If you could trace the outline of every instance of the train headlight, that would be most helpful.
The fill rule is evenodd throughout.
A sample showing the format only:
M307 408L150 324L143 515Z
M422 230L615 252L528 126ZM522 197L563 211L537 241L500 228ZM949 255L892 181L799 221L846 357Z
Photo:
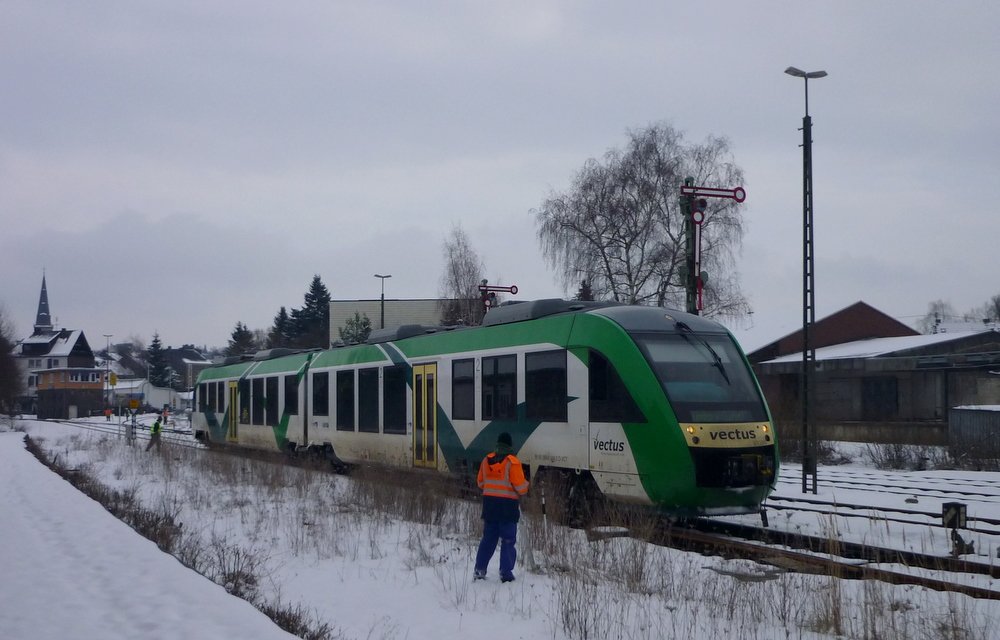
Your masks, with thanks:
M767 425L766 424L761 426L761 429L763 433L767 433L768 431L769 430Z
M693 435L694 433L694 429L692 426L688 426L686 429L686 430L688 433Z

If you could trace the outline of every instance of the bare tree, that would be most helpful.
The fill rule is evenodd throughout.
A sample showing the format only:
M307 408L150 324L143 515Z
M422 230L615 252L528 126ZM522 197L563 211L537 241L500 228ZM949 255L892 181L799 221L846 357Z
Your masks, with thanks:
M973 321L982 321L987 323L994 322L1000 322L1000 295L995 295L982 305L974 309L968 314Z
M126 342L131 345L131 354L140 354L146 351L146 344L144 339L137 334L133 333L127 337Z
M595 298L684 308L685 292L682 270L685 260L684 217L679 204L679 189L685 177L692 176L696 184L717 187L743 186L743 171L732 161L728 140L711 136L702 144L686 145L682 134L666 124L656 124L630 133L624 149L610 149L601 161L589 159L575 177L571 188L563 193L552 193L535 212L541 248L552 266L559 271L564 287L585 280L591 285ZM705 315L741 316L749 312L749 306L742 293L734 266L744 233L742 215L734 200L710 200L702 228L702 268L706 272Z
M943 321L956 317L956 312L950 303L942 300L937 300L928 304L928 312L918 323L918 328L922 333L927 334L936 333L938 325Z
M980 323L978 322L988 323L1000 321L1000 295L995 295L981 305L973 308L966 312L963 317L966 321Z
M447 324L461 324L478 325L482 318L482 312L478 287L482 281L484 268L481 260L471 245L466 234L459 224L455 224L442 246L445 262L440 284L440 293L442 300L442 319Z
M16 341L14 325L4 307L0 304L0 414L13 415L17 405L18 397L24 392L24 382L23 377L13 352Z

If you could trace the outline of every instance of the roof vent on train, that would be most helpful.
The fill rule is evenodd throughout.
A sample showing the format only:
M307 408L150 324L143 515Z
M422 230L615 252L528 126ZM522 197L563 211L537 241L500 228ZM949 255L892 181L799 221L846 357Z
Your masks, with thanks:
M226 365L235 364L251 360L255 357L251 354L239 354L241 355L226 356L222 361L222 365Z
M417 336L430 334L451 329L447 327L412 324L407 324L397 327L372 330L366 341L367 344L375 344L395 341Z
M482 326L492 326L530 320L561 313L582 311L619 305L620 303L610 302L567 300L556 298L531 301L520 301L502 304L486 313L482 322Z
M273 348L271 349L263 350L256 352L253 356L253 360L258 361L262 361L294 354L300 351L296 349L286 348Z

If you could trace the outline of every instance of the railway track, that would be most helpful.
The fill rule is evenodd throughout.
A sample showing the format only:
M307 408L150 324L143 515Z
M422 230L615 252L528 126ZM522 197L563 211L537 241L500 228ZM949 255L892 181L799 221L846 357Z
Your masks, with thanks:
M950 485L945 486L940 483L930 482L924 485L911 484L905 485L886 485L884 481L880 483L874 481L868 482L860 480L829 478L819 480L827 490L840 488L847 489L876 491L883 494L910 496L916 493L924 496L945 499L974 499L979 502L991 504L1000 504L1000 488L984 484L973 484L964 479L955 481ZM797 483L779 479L779 485L784 485L789 487L796 486ZM964 489L957 489L956 486L962 486Z
M1000 573L995 567L953 559L884 549L868 548L806 536L797 536L798 541L785 538L783 542L796 542L807 548L797 549L775 546L765 539L774 531L744 527L740 530L726 527L724 531L718 530L717 523L699 524L689 529L674 527L664 529L660 539L651 542L710 555L748 559L777 567L784 570L817 573L840 578L874 580L901 585L914 585L939 591L956 593L980 599L1000 600L1000 591L989 588L933 576L886 568L873 565L893 563L937 572L968 573L996 578ZM852 553L866 557L852 559ZM764 539L754 539L756 535Z
M127 435L126 424L93 422L82 420L49 419L47 422L62 424L94 432L124 437ZM173 428L163 428L160 440L165 444L202 449L206 449L205 445L194 440L191 436L190 431ZM148 425L136 424L134 430L134 437L138 440L148 441L150 438Z
M919 526L944 527L941 511L936 512L883 506L856 504L813 498L793 498L772 495L767 500L767 510L809 512L834 517L876 519L880 521ZM988 535L1000 536L1000 519L967 516L967 526L962 530ZM905 518L899 516L911 516Z

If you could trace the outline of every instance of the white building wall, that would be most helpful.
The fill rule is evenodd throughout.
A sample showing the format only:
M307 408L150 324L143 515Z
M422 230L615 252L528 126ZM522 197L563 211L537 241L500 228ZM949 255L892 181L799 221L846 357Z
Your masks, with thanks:
M413 299L409 300L385 299L385 328L393 328L408 324L437 325L442 324L440 299ZM368 317L374 330L380 328L381 300L346 300L330 301L330 330L331 340L339 339L339 329L344 328L348 320L353 319L355 312Z

